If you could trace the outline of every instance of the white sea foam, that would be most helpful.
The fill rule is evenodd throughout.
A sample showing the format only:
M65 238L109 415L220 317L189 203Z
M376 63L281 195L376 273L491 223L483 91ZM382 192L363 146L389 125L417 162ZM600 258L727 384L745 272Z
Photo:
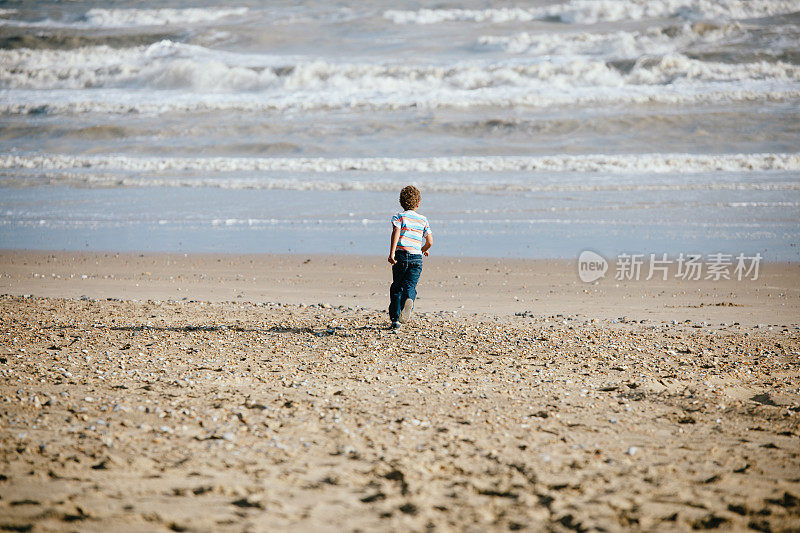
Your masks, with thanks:
M757 18L798 11L798 6L796 0L572 0L564 4L548 8L548 15L567 23L590 24L605 21L637 20L651 18L661 18L678 17L688 20L735 20Z
M112 9L94 8L89 10L85 16L87 23L95 26L112 28L123 27L171 25L172 26L182 26L213 21L228 17L245 15L248 11L248 7L234 7L232 8L196 8L174 9L169 8L151 9Z
M723 203L714 204L727 207L742 208L761 207L759 208L772 207L782 208L787 207L796 208L800 208L800 202L725 202Z
M684 55L675 53L661 57L655 61L646 60L638 64L626 78L626 83L634 85L660 85L694 81L711 82L741 82L755 80L783 80L797 82L800 78L800 66L779 62L774 63L763 61L759 62L734 64L707 62L690 59Z
M105 93L101 95L83 94L58 94L53 90L46 96L37 91L9 98L0 91L0 114L15 115L42 114L124 114L137 113L148 115L167 113L199 113L221 111L252 113L349 110L354 111L457 108L492 107L500 109L517 107L544 108L558 106L591 107L611 105L699 105L765 102L790 102L800 99L800 88L764 87L750 89L728 88L718 90L706 88L689 94L684 90L642 90L632 86L612 92L595 90L552 92L545 94L534 93L524 88L491 92L440 91L435 94L414 94L394 96L380 95L330 94L324 95L300 93L287 96L267 97L255 92L252 96L186 95L179 92L160 95L143 92Z
M669 33L662 28L652 27L643 31L619 31L608 33L577 32L563 33L544 32L538 33L521 32L508 36L482 36L477 40L480 46L512 53L523 53L539 56L561 56L584 55L600 56L608 59L635 58L645 55L651 56L675 53L691 45L715 43L734 33L742 31L737 23L721 26L691 25L687 23L678 28L671 28Z
M203 188L241 190L347 191L394 192L398 187L397 173L380 174L361 177L345 177L338 173L331 173L331 177L316 178L314 174L300 177L273 177L268 175L257 177L232 177L229 173L213 177L193 178L176 176L164 177L161 173L154 177L137 174L123 174L95 173L83 171L48 171L31 174L29 170L9 170L0 175L0 186L17 188L51 186L67 186L83 188ZM603 174L615 178L602 180L570 179L540 179L562 174L530 174L523 178L518 175L493 173L489 179L486 175L456 174L451 178L442 173L415 173L409 180L429 192L450 193L586 192L661 192L694 191L800 191L800 183L792 181L762 181L757 179L704 181L673 179L667 182L659 179L647 179L646 176L662 176L662 174ZM726 207L792 207L791 202L767 202L714 203ZM608 205L597 205L594 209L606 209ZM586 209L581 203L577 209ZM625 175L630 179L618 179ZM554 207L550 211L562 210Z
M562 4L538 8L456 9L449 8L409 10L387 10L383 16L397 24L437 24L445 22L482 22L501 23L513 21L527 22L532 20L553 19L572 24L592 24L600 22L678 17L688 20L734 20L763 17L799 11L796 0L572 0Z
M337 226L345 226L354 227L386 224L385 219L371 218L352 219L344 218L229 218L176 219L171 220L150 218L130 220L109 220L106 216L78 218L67 215L47 215L43 219L40 214L23 215L8 218L0 215L0 226L71 229L76 228L129 228L133 225L168 225L176 227L200 229L208 227L278 227L285 228L289 226L306 231L329 232L330 223L335 222ZM549 217L489 218L472 217L467 219L451 218L437 220L437 228L480 227L491 227L494 235L514 233L527 229L525 225L533 226L540 225L551 226L555 225L591 227L604 226L630 226L630 220L593 217L589 220L575 217L563 218ZM754 230L774 227L770 223L690 221L681 221L681 229L687 228ZM675 221L670 219L651 219L647 220L647 226L676 228ZM756 239L767 237L774 238L775 233L767 231L753 231L748 233L747 238Z
M187 89L199 93L238 92L240 97L248 91L263 92L255 101L271 108L403 107L413 105L436 107L443 105L536 105L540 101L547 105L565 97L567 102L596 101L638 101L654 97L680 100L681 95L692 98L695 87L701 93L747 94L746 98L757 98L760 91L776 93L799 90L800 66L779 61L731 64L699 61L675 52L660 58L642 58L624 73L603 61L588 57L573 57L558 61L489 63L473 61L449 65L409 65L308 61L270 56L217 52L202 47L163 41L152 45L122 49L100 46L66 50L0 50L0 86L6 89L61 90L97 88L160 89ZM7 110L9 104L26 104L24 94L0 93L0 105ZM741 82L766 81L774 83L759 87ZM56 93L47 97L54 106L60 105ZM91 102L102 102L103 95L92 95ZM646 86L664 86L655 92ZM718 85L726 82L737 82L726 87ZM148 95L147 101L152 103L154 96Z
M530 21L543 16L543 11L520 8L474 9L430 9L426 8L414 11L408 10L388 10L382 15L396 24L436 24L444 22L462 21L477 22L488 22L499 23L513 21Z
M83 169L146 172L152 173L182 171L219 172L265 172L269 171L329 173L334 172L407 172L432 173L477 172L578 172L609 174L645 173L652 174L677 173L778 171L800 171L800 153L782 153L778 154L718 154L712 155L680 154L592 155L516 156L429 157L415 158L285 158L281 157L269 158L226 157L204 158L105 156L39 155L0 155L0 169L43 169L48 170Z
M70 28L86 29L97 28L122 28L156 26L187 26L207 23L230 17L240 17L248 13L248 7L234 7L232 8L190 8L180 9L168 8L146 9L115 9L93 8L86 12L82 18L76 21L64 21L49 19L30 21L11 19L0 20L0 26Z
M266 87L276 78L269 67L287 59L266 55L252 56L215 51L207 48L165 40L151 45L119 49L103 45L67 50L38 50L28 49L0 50L0 85L5 88L42 89L71 89L133 86L161 88L174 88L185 87L200 90L246 90Z

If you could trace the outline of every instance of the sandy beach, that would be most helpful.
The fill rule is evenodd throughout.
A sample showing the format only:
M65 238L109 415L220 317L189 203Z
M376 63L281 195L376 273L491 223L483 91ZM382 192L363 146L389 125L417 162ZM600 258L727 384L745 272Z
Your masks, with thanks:
M0 386L4 405L0 411L0 528L12 531L295 531L678 530L703 529L795 531L800 523L800 398L797 264L768 264L756 282L580 282L569 262L429 258L424 270L416 319L398 332L387 330L384 304L389 269L380 257L250 256L5 252L0 257Z
M0 531L384 532L433 531L800 531L800 14L797 0L709 0L361 1L0 1ZM389 239L401 189L416 186L436 243L424 263L413 320L398 330L389 329Z

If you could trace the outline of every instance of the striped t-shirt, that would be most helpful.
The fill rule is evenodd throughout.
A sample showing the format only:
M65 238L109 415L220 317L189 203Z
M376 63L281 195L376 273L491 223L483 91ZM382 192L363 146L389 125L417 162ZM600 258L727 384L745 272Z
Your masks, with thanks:
M392 217L391 222L394 227L400 228L400 234L396 248L412 254L422 254L421 248L424 242L426 236L432 233L426 217L417 213L413 210L407 210L397 214Z

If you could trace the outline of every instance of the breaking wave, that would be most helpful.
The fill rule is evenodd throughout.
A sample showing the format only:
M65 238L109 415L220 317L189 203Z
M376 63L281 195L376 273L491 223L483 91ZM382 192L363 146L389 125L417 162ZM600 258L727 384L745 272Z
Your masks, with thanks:
M102 45L69 50L0 49L0 100L0 110L6 113L99 111L108 112L221 109L306 109L500 106L656 102L679 103L791 99L800 95L800 66L780 61L733 63L700 61L679 53L642 57L628 63L578 56L557 61L517 62L463 62L451 66L365 63L342 63L277 56L223 52L166 40L151 45L117 49ZM530 36L517 39L526 46L560 47L557 36L535 45ZM597 37L574 46L603 47L614 38ZM635 41L658 36L631 36L630 47L647 46ZM102 93L82 91L103 88Z
M381 110L492 107L499 109L519 107L540 108L559 106L648 105L657 104L680 105L699 105L764 102L787 102L800 98L800 88L779 88L753 89L730 88L719 90L707 90L690 93L683 91L644 91L631 88L617 92L577 91L565 91L561 94L533 94L525 88L499 93L486 93L442 92L438 94L401 95L393 98L383 95L355 95L351 94L317 95L298 94L278 97L187 98L177 93L173 99L159 101L150 94L107 94L95 99L90 95L74 95L56 102L52 94L49 98L33 95L11 101L5 100L0 92L0 114L13 115L27 115L54 114L69 115L90 113L114 115L136 113L147 115L166 113L200 113L218 111L254 113L259 112L330 111L342 110L361 111Z
M611 59L618 58L634 58L644 55L653 56L675 53L692 45L716 43L732 34L745 33L737 23L719 26L706 23L687 24L663 28L653 27L643 31L618 31L610 33L598 33L582 32L560 33L545 32L539 33L520 32L509 36L480 36L477 42L479 46L488 49L497 49L511 53L523 53L540 56L592 55Z
M248 7L235 7L233 8L188 8L182 9L168 8L146 9L116 9L94 8L87 11L83 17L75 21L62 21L47 19L36 21L27 21L12 19L6 19L0 20L0 26L35 27L67 27L88 29L89 28L122 28L156 26L183 26L207 23L230 17L242 16L248 13Z
M701 20L735 20L759 18L798 11L798 4L793 0L572 0L564 4L547 8L547 17L554 18L566 23L589 24L606 21L639 20L653 18L679 18L692 21Z
M0 50L0 86L9 89L76 89L114 87L192 88L199 90L246 90L266 87L278 77L268 65L275 64L275 59L268 55L251 56L214 51L203 47L164 40L150 45L119 49L104 45L67 50L40 50L28 49Z
M241 157L188 158L172 157L132 157L120 155L90 156L54 155L0 155L0 169L42 169L46 170L85 169L104 171L163 172L186 171L215 172L307 172L320 173L343 172L380 172L456 173L471 172L567 172L612 174L645 173L652 174L679 173L777 171L800 171L800 153L782 153L778 154L717 154L711 155L689 154L584 155L524 156L488 156L397 158L380 157L368 158L297 158L274 157L268 158Z
M586 0L572 0L563 4L538 8L523 8L519 7L480 9L451 9L387 10L383 16L396 24L438 24L448 22L502 23L515 21L524 22L535 20L555 20L570 24L594 24L600 22L665 18L679 18L692 21L701 20L737 20L764 17L800 11L795 0Z
M213 21L228 17L245 15L249 9L245 7L237 7L233 8L197 8L175 9L166 8L156 9L112 9L92 8L86 14L86 20L88 24L99 27L115 28L122 27L172 25L188 25Z

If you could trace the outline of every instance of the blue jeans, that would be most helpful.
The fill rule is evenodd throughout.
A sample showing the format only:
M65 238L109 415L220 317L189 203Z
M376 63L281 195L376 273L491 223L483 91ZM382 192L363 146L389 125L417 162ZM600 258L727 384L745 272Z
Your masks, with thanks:
M422 255L416 254L411 254L403 250L396 250L395 255L396 262L392 267L393 277L393 281L390 287L390 295L389 316L391 321L397 321L401 312L403 303L408 299L415 300L417 295L416 287L422 270L423 262Z

